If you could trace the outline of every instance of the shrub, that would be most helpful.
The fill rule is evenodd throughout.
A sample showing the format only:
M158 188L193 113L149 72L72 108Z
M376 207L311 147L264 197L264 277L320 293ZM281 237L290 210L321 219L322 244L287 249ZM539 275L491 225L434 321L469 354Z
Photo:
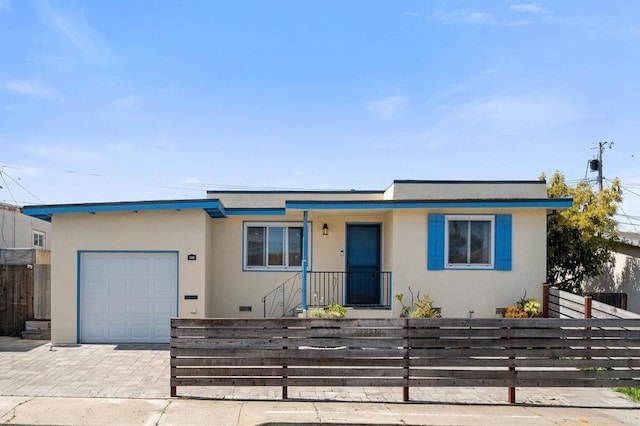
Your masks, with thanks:
M525 294L522 298L517 301L516 305L512 305L507 307L503 312L503 317L508 318L529 318L538 317L540 313L541 304L534 298L526 298L526 291Z
M513 305L506 307L502 315L505 318L526 318L528 317L527 313L523 310L514 305Z
M309 317L314 318L343 318L346 313L346 308L341 305L337 303L332 303L323 308L314 308L309 310L308 313Z
M412 302L408 307L403 304L403 299L404 295L400 293L395 296L402 306L402 310L401 317L414 318L439 318L440 314L439 310L433 306L433 300L426 292L421 298L419 292L416 295L417 300L414 301L414 294L409 286L409 293L410 291Z

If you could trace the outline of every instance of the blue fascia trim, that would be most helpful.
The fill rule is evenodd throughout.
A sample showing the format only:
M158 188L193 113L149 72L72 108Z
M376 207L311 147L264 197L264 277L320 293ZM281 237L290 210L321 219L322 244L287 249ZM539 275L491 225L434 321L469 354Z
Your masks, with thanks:
M22 208L23 214L45 220L51 221L51 217L56 214L90 213L109 212L137 211L160 210L203 209L213 218L220 217L225 217L225 209L221 202L217 199L200 199L196 200L180 200L140 202L127 202L83 204L49 205L33 206L26 206Z
M251 216L285 216L287 211L283 208L230 208L225 210L226 216L238 216L242 215Z
M432 208L535 208L556 209L571 208L573 199L514 199L512 200L444 200L420 201L366 201L362 202L356 201L286 201L286 208L294 210L358 210L381 209L409 209Z

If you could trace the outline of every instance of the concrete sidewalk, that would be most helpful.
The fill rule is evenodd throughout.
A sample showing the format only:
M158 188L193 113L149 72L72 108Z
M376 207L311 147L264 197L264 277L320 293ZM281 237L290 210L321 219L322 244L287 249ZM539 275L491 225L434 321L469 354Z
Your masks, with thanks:
M624 408L597 408L551 407L520 405L488 405L342 402L278 401L240 401L161 399L68 398L35 397L0 397L0 423L12 424L83 425L239 425L300 424L366 424L370 425L405 424L438 425L468 425L489 424L493 426L506 425L555 425L559 424L578 425L640 425L640 410Z
M587 424L640 424L640 405L626 397L609 389L543 388L517 388L517 405L506 404L507 392L506 388L411 388L410 393L411 402L403 404L401 388L347 388L289 387L289 401L281 401L281 388L258 387L178 388L179 395L193 399L169 398L169 353L167 345L87 345L53 346L47 342L32 341L0 336L0 423L21 424L247 424L291 423L432 424Z

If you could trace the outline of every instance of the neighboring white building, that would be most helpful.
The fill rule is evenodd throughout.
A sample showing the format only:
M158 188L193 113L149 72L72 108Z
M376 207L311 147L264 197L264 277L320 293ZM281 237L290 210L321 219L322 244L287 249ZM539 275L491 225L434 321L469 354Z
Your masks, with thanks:
M605 273L597 277L589 279L582 285L585 292L619 292L627 294L627 310L640 313L640 233L622 232L619 235L620 240L617 244L614 254L614 262L610 264Z
M36 218L23 214L20 207L13 205L4 203L0 203L0 248L25 248L50 249L50 242L51 222Z
M444 317L495 317L496 311L513 303L524 295L540 298L546 275L546 219L549 211L570 207L571 199L548 199L544 181L401 181L379 191L209 191L206 199L32 206L23 208L26 214L53 222L52 277L52 339L53 343L152 342L169 341L169 317L262 317L274 305L285 311L299 302L304 307L335 302L351 307L348 315L355 317L399 317L402 308L393 296L403 292L406 302L410 291L430 294Z

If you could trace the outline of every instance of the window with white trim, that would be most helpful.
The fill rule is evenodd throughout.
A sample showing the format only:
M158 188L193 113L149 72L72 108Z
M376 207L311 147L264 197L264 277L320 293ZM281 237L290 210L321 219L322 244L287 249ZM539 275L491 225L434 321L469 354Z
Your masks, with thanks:
M450 269L468 268L473 269L492 269L494 265L494 215L445 215L445 268Z
M294 222L244 222L244 268L248 270L301 270L302 262L302 223Z
M38 231L33 231L33 247L38 248L45 248L45 233Z

